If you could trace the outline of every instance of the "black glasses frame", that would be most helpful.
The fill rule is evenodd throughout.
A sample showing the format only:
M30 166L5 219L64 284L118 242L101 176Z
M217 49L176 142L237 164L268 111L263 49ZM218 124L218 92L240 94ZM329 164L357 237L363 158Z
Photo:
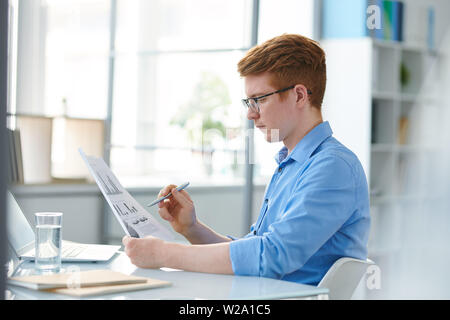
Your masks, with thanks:
M259 113L260 111L258 100L265 98L274 94L281 93L294 88L295 86L296 85L291 85L291 86L263 95L257 97L253 97L245 99L242 99L242 103L248 108L252 108L254 110L254 106L252 105L251 100L253 100L255 105L257 109L256 111ZM307 93L310 95L313 93L308 89L307 88Z

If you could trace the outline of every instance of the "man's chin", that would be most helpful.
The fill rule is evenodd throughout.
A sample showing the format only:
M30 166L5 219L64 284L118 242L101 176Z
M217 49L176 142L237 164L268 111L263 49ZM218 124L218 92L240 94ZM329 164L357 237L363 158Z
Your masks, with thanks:
M281 141L279 137L278 130L274 130L276 131L276 134L271 133L269 132L265 132L264 135L266 141L270 143L278 142Z
M264 128L260 128L260 129L264 136L266 141L269 142L279 142L280 140L279 138L280 134L279 129L267 129L265 126Z

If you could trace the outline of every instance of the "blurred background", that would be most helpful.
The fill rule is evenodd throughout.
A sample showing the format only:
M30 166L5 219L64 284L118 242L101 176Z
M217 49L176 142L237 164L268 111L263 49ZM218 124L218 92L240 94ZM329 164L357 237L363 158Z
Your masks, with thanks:
M143 205L154 199L162 186L190 181L189 193L194 200L198 217L218 232L237 237L244 235L257 217L265 188L276 166L273 156L281 147L280 143L267 144L260 133L250 134L245 110L240 100L245 96L243 82L237 71L237 63L250 47L283 33L296 33L318 40L327 54L327 86L323 107L324 120L329 121L336 137L356 153L364 167L370 187L372 224L369 242L369 256L378 266L379 286L370 285L372 273L362 280L354 298L361 299L450 299L450 257L447 245L450 241L450 112L450 35L449 28L450 0L382 1L378 0L25 0L9 0L7 117L9 162L7 183L31 224L33 213L39 211L60 211L64 212L63 239L89 243L119 243L124 234L76 150L81 146L87 154L103 157L127 190ZM149 212L170 229L159 217L154 207ZM246 161L251 153L253 162Z

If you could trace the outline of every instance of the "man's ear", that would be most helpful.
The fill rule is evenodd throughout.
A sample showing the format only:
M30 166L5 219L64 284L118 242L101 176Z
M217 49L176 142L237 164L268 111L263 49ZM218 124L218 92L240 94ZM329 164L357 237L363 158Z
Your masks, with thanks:
M294 88L296 96L296 103L302 107L305 105L308 99L307 89L304 85L300 84L299 84L294 87Z

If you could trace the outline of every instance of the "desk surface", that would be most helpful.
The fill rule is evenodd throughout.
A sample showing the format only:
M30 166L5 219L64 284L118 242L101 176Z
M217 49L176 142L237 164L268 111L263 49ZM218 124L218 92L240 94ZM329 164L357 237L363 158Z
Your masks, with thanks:
M103 295L90 297L87 299L171 299L210 299L217 300L240 299L284 299L314 297L327 298L328 289L285 281L259 277L253 277L200 273L166 269L144 269L138 268L132 264L124 253L118 253L107 263L63 263L62 268L67 269L74 265L80 267L81 270L100 269L109 269L123 273L170 281L173 285L168 287ZM54 294L8 285L6 295L13 299L79 299L66 295ZM33 262L25 262L16 273L16 276L28 274L33 271L34 266Z

